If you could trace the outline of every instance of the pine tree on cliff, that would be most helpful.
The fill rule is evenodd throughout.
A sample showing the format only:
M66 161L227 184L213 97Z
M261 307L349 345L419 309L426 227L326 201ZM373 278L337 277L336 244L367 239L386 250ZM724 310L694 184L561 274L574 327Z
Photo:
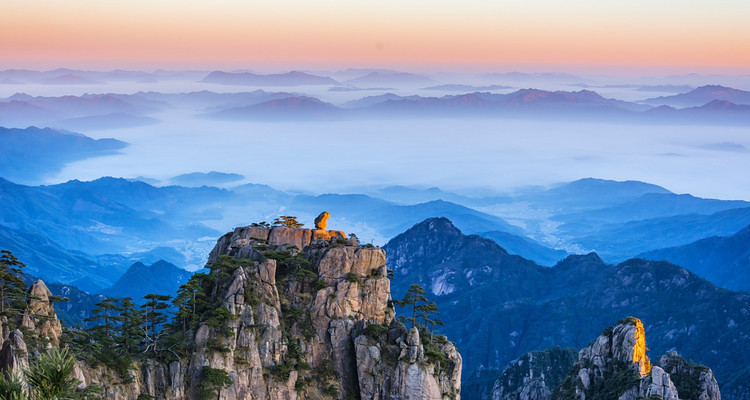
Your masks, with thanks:
M25 300L27 287L25 283L21 277L23 274L22 270L26 265L20 261L9 250L2 250L2 254L0 257L0 316L5 316L9 317L18 315L28 306Z
M203 288L203 284L208 275L204 273L197 273L192 276L188 282L179 287L176 298L172 302L178 309L175 316L176 321L180 326L183 333L197 326L200 320L200 310L206 307L208 303L206 294Z
M215 394L217 400L221 399L221 393L222 389L227 387L234 382L229 377L226 371L220 369L216 369L205 365L202 370L202 380L199 386L199 400L211 400Z
M120 315L121 319L120 334L116 341L118 345L124 352L132 354L140 351L144 338L143 325L144 321L142 312L136 308L135 304L129 296L121 300L121 311Z
M144 311L144 319L145 321L147 334L146 339L146 351L151 350L157 352L159 327L168 320L166 311L169 307L168 303L172 296L155 294L148 294L143 298L148 301L141 306Z
M275 219L273 225L280 226L285 226L291 228L300 228L305 225L298 222L296 216L281 216Z
M402 300L392 300L397 306L404 308L411 309L411 317L400 316L406 322L410 322L412 328L416 326L422 326L428 328L437 325L443 325L441 320L432 317L432 314L440 314L437 305L426 298L424 289L419 284L412 284Z
M96 322L98 324L86 330L91 334L93 339L103 344L105 348L114 343L114 339L116 332L116 327L122 319L120 315L122 308L118 303L118 298L108 297L96 304L96 308L92 309L92 317L85 319L86 322Z

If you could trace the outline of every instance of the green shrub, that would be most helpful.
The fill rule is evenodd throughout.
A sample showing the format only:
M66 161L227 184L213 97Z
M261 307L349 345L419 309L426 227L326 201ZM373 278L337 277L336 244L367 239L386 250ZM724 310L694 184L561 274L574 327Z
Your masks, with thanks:
M369 337L376 339L380 338L383 335L388 331L388 327L378 324L371 324L364 327L363 333Z
M200 385L198 387L200 400L209 400L214 398L219 398L222 389L227 387L234 382L229 377L227 372L223 370L213 368L205 365L202 369L202 376Z
M335 385L332 384L323 388L321 391L322 394L335 398L339 398L339 392Z
M358 284L361 283L361 279L360 278L357 274L350 272L344 276L344 279L349 282L358 283Z
M237 318L236 316L223 306L218 307L209 312L208 317L206 320L206 324L226 336L228 336L232 333L232 329L228 326L227 327L227 322Z
M318 274L311 270L312 269L304 268L299 268L295 273L296 278L302 280L309 280L316 279L318 278Z
M245 303L253 307L257 307L261 300L257 292L257 288L253 284L249 284L244 287L244 297Z
M315 292L316 290L316 292L327 287L329 287L328 286L327 282L321 279L319 279L314 283L312 287Z

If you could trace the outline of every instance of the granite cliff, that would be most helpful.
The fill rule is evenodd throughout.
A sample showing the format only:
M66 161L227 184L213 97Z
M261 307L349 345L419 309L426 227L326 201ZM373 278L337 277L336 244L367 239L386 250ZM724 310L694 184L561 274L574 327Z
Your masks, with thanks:
M652 364L646 353L647 349L644 326L638 318L629 317L602 331L601 335L575 357L566 349L555 348L528 353L511 364L496 381L492 395L492 400L594 400L598 399L637 400L659 399L664 400L721 400L719 388L710 368L690 363L673 351Z
M193 292L205 293L204 305L191 308L198 314L182 324L165 325L162 332L176 331L181 341L177 345L161 338L162 344L147 348L148 357L139 357L122 372L100 363L79 362L76 373L82 387L94 385L101 387L103 398L130 400L153 398L180 399L215 398L221 400L250 399L460 399L462 357L445 337L408 329L396 318L392 304L385 252L371 245L360 246L355 237L347 238L342 232L281 227L248 226L236 229L220 238L209 256L207 266L211 273L194 276L197 285ZM50 346L59 346L61 329L50 303L44 296L35 296L31 312L45 315L44 322L30 325L30 329L46 337ZM12 369L28 365L28 356L22 332L3 332L4 346L12 353L6 365ZM44 283L38 282L32 290L43 291Z

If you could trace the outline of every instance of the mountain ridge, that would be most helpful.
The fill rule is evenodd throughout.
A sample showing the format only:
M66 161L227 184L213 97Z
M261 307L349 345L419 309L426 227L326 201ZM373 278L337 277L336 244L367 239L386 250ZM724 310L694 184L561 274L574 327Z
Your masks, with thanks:
M660 354L674 347L686 357L712 366L720 383L731 381L736 368L745 365L743 351L750 348L750 323L741 311L750 307L750 295L719 288L683 268L664 262L631 259L617 265L606 264L595 254L569 256L553 267L542 267L520 257L508 255L502 248L479 237L465 236L446 220L434 219L422 222L386 244L387 260L394 270L393 295L397 297L405 293L407 282L419 282L428 292L441 311L441 318L448 328L439 331L458 339L467 372L481 367L499 369L530 350L547 348L555 345L582 347L609 321L637 313L652 334L651 349Z

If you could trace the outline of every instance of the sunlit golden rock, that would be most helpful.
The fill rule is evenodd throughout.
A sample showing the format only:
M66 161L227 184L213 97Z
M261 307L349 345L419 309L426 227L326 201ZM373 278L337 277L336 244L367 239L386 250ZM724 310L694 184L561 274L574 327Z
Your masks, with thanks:
M635 330L634 334L635 342L633 345L633 350L632 361L639 364L639 371L641 377L647 376L651 370L651 364L649 359L646 355L647 347L646 348L645 331L643 325L640 319L631 316L633 322L635 325Z
M340 237L346 240L346 235L343 231L331 230L325 230L317 229L312 231L312 241L319 240L329 240L335 237Z
M329 219L330 215L327 211L325 211L318 215L318 216L314 221L316 231L317 230L325 230L327 225L327 220Z

